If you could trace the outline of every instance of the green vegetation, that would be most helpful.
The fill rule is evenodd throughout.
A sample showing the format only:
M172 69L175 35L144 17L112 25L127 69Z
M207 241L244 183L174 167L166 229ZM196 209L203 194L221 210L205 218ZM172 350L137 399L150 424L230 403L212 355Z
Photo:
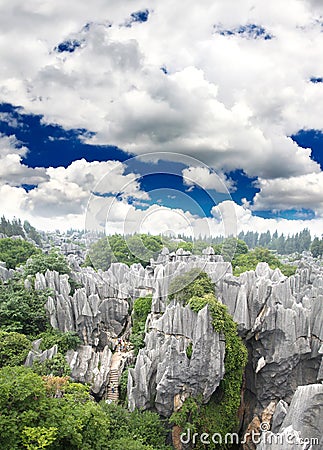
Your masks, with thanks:
M243 241L239 239L233 238L226 238L222 244L215 246L213 245L215 252L222 255L225 261L230 261L235 257L239 255L247 254L248 252L248 248L247 244Z
M98 269L107 270L113 262L120 262L130 265L134 263L141 263L144 267L148 265L151 258L156 258L163 246L169 247L170 252L176 251L179 247L196 254L202 254L203 250L209 246L213 247L216 254L222 254L225 261L232 261L233 265L243 268L235 270L237 274L242 272L244 267L248 270L255 268L255 261L263 261L258 256L267 258L268 253L289 254L296 252L300 253L311 248L316 256L321 255L323 251L322 242L315 238L311 244L311 236L308 228L292 236L278 235L277 231L272 234L268 231L260 234L256 232L239 233L238 238L229 237L225 239L221 237L204 239L200 238L194 241L189 238L181 236L184 239L172 239L166 236L154 236L141 234L123 237L120 234L102 238L93 244L89 251L84 264ZM276 261L272 257L269 265L280 268L287 275L294 274L294 269L289 266L283 266L276 257ZM250 254L249 258L238 257Z
M47 254L43 253L34 245L22 239L9 238L0 239L0 260L5 261L9 269L22 265L23 270L12 279L0 284L0 446L3 450L36 449L61 450L65 449L78 450L102 449L107 450L168 450L164 444L168 426L155 413L136 411L132 413L120 406L103 402L96 403L90 395L88 386L71 382L69 378L70 370L64 356L67 350L76 348L81 342L76 333L63 333L49 326L44 306L50 292L26 288L24 282L27 275L32 281L37 272L45 273L47 269L68 275L72 291L79 287L73 279L66 258L57 251L53 250ZM311 249L315 257L323 254L323 240L315 238L312 243L308 229L294 236L286 237L268 233L257 234L253 233L240 234L239 238L198 240L175 240L162 236L138 235L124 237L117 235L101 239L92 245L86 263L105 270L115 261L127 264L140 263L146 266L151 258L155 258L165 244L171 252L181 248L199 254L211 244L217 254L223 254L225 260L232 260L235 275L255 268L259 261L266 261L272 269L279 267L287 276L295 272L295 266L283 265L273 252L289 253ZM181 409L172 415L171 422L184 428L188 426L193 430L225 434L236 429L242 377L248 353L237 333L237 328L226 307L217 301L214 295L214 285L206 274L196 268L172 281L170 299L189 306L197 312L207 305L211 312L214 330L224 335L226 343L225 368L225 377L207 405L202 404L201 398L188 398ZM135 299L132 315L132 333L130 338L136 354L144 345L146 319L151 310L152 296ZM22 225L19 220L7 221L4 217L0 219L0 232L9 236L27 236L40 245L42 236L27 222ZM31 340L42 338L40 349L44 350L58 344L58 355L43 363L35 362L32 368L22 366L31 347ZM126 398L128 369L122 375L120 386L120 399L125 402ZM187 357L192 358L193 344L189 343L186 350Z
M193 351L193 347L192 342L190 342L187 347L186 350L186 354L189 359L191 359Z
M197 288L199 280L197 277L191 285L185 287L185 295L181 297L180 293L175 295L185 300L189 305L193 311L198 312L206 306L208 306L213 320L212 323L215 330L219 333L223 333L226 341L225 364L225 376L215 394L207 405L202 405L201 399L196 399L190 398L185 401L181 410L173 414L170 419L171 423L178 425L184 429L189 427L193 432L198 429L204 432L219 433L223 436L227 433L235 431L237 424L237 412L240 405L240 399L243 373L247 360L247 351L242 341L237 332L237 324L233 321L232 317L228 312L227 307L216 300L213 291L209 292L212 285L211 281L205 282L205 274L200 274L199 277L203 283L201 289L203 292L203 286L207 287L202 296ZM179 286L181 281L179 276L174 282ZM196 448L204 448L201 444L197 444ZM197 290L199 294L190 295ZM188 358L191 353L192 350L188 350ZM210 448L217 448L210 444Z
M64 333L52 328L50 328L37 336L37 339L42 339L40 346L41 351L51 348L56 344L58 347L58 352L52 359L46 360L42 363L37 361L33 363L33 371L40 375L67 376L71 374L70 368L66 361L65 356L66 352L71 349L75 349L82 343L76 332L68 332Z
M314 257L318 257L323 255L323 238L321 239L320 240L317 236L313 241L311 245L310 249Z
M191 297L196 296L202 296L205 294L214 293L214 285L206 273L202 271L198 268L194 268L175 278L174 278L170 284L169 291L171 293L169 296L170 300L174 299L181 304L186 305Z
M7 269L8 268L14 269L18 266L26 262L32 255L39 254L40 250L31 243L21 239L3 238L5 239L0 239L0 261L5 261Z
M144 347L145 325L147 317L151 310L152 300L152 296L148 296L146 297L141 297L135 300L133 307L132 320L132 330L130 340L134 348L135 355L137 355L140 349Z
M152 236L143 234L133 235L126 238L117 234L102 238L93 244L90 249L85 262L84 265L90 265L98 269L107 270L112 262L121 262L129 265L136 263L141 263L144 267L148 264L151 258L155 258L163 247L161 236Z
M165 429L157 414L149 412L140 412L130 413L123 408L114 404L109 405L104 402L95 403L89 394L89 388L78 383L71 382L68 377L57 377L53 376L41 377L28 368L22 367L6 367L0 370L0 424L1 430L0 445L3 450L38 449L45 448L49 450L93 450L115 450L119 448L151 450L168 450L165 444Z
M10 223L10 220L7 220L3 215L0 220L0 233L1 233L9 237L14 236L20 236L24 237L25 234L22 225L21 221L22 220L14 218Z
M298 233L291 235L286 236L282 234L279 236L277 230L272 234L268 231L260 234L256 232L249 231L245 233L243 232L239 233L238 237L246 242L247 246L251 249L257 247L264 247L273 250L282 255L285 254L290 254L296 252L300 253L304 251L308 251L310 249L311 241L311 235L309 229L305 229Z
M47 270L60 272L58 273L63 274L70 274L71 271L67 263L66 258L55 250L52 250L48 253L39 253L31 258L24 266L24 275L26 276L30 275L35 276L37 272L44 274Z
M33 240L36 244L41 245L41 236L36 230L28 221L24 221L24 223L22 226L21 220L14 218L11 222L2 216L0 220L0 233L6 235L7 237L16 236L28 237L28 238Z
M127 392L128 374L128 368L126 368L123 372L120 378L119 387L119 400L125 404L127 396Z
M112 450L121 449L121 444L125 445L122 450L128 449L135 450L170 450L170 448L164 444L167 432L164 424L156 413L148 411L135 411L131 413L125 409L115 404L106 404L101 402L102 408L108 417L110 425L110 437L107 449Z
M82 287L72 276L71 270L64 255L63 255L53 248L49 253L40 253L34 256L28 260L24 267L24 277L31 276L35 276L38 272L43 274L48 270L52 271L56 271L60 274L65 274L70 275L68 279L71 289L70 293L72 296L76 289Z
M46 330L47 326L47 318L44 306L47 300L49 292L47 290L43 291L37 290L33 288L25 289L23 279L12 279L5 283L0 284L0 328L5 331L22 333L26 335L34 336Z
M57 343L59 352L65 354L68 350L72 349L76 350L77 346L81 345L81 341L79 337L76 332L66 332L64 333L54 328L50 328L45 331L41 333L37 336L37 339L42 339L40 346L40 350L45 350L50 348Z
M28 450L43 449L49 446L56 440L58 429L55 427L51 427L47 428L43 427L25 427L22 431L22 440L23 446L27 448Z
M259 262L267 262L272 269L279 268L283 274L289 276L295 274L296 268L298 267L286 264L282 264L278 258L268 249L263 248L256 248L252 250L245 254L236 255L233 260L232 263L234 271L234 275L238 276L242 273L248 270L254 270Z
M23 364L32 346L30 340L23 334L18 333L14 332L9 332L0 331L0 367L9 366L14 366Z
M50 359L46 359L45 361L41 363L35 360L32 366L32 370L39 375L44 376L49 376L49 375L61 377L65 376L69 376L71 374L71 370L66 360L64 355L61 353L57 353L54 357Z

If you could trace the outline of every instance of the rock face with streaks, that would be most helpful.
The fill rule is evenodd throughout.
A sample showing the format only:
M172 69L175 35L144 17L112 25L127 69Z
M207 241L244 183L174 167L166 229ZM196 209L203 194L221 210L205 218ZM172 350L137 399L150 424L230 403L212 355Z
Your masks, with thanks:
M82 345L77 348L77 350L68 350L66 357L67 361L71 368L71 377L80 382L91 384L91 390L93 394L99 397L103 396L108 383L111 364L112 354L111 350L106 345L102 351L96 351L91 345Z
M13 273L14 275L14 270L12 269L7 269L6 267L6 263L4 262L0 262L0 281L8 281L11 277L12 279Z
M173 312L166 302L170 282L174 277L197 267L205 271L216 284L215 293L218 299L224 303L238 325L239 332L248 347L249 355L249 362L246 369L244 397L245 410L243 426L245 430L255 414L260 416L269 404L279 403L281 407L290 403L298 386L314 384L323 379L323 266L306 254L301 261L295 275L290 277L284 276L279 269L272 270L267 263L259 263L256 270L246 272L237 277L233 276L230 264L210 252L205 251L202 257L190 256L184 251L172 255L164 250L154 265L154 277L155 287L153 295L152 313L147 323L145 348L140 351L135 368L130 371L128 390L129 408L154 408L161 414L167 416L173 411L176 396L182 396L182 385L192 393L210 392L200 379L201 390L193 389L194 379L190 372L190 366L185 351L188 334L187 330L182 334L175 331L179 323L187 323L193 319L182 319L186 313L177 305ZM216 368L216 372L223 374L213 353L205 354L201 351L202 358ZM276 416L276 428L280 419ZM187 385L186 377L192 381ZM168 323L175 323L172 328ZM209 344L205 342L207 349Z
M25 366L30 367L32 366L35 361L37 361L41 363L48 359L51 359L57 354L58 350L58 346L55 344L52 348L41 351L40 346L42 339L37 339L39 340L34 341L32 345L32 349L28 354L25 362Z
M279 408L279 412L273 416L273 424L280 415L281 424L279 428L275 427L272 432L267 432L262 435L261 443L257 446L257 450L281 450L282 448L293 450L296 448L311 449L319 449L323 448L323 384L314 384L305 386L299 386L292 398L290 406L284 405L283 409Z
M256 270L244 273L238 278L227 274L217 285L217 297L227 305L234 319L239 325L240 332L244 339L249 351L249 363L246 370L246 381L245 400L251 406L249 411L260 413L270 401L276 401L283 400L289 403L298 385L314 384L322 380L323 322L323 268L312 260L302 261L295 275L288 278L283 276L279 270L271 270L266 263L259 263ZM252 421L252 414L247 418Z
M46 309L48 312L51 325L63 332L72 331L78 332L85 345L106 345L109 339L119 337L129 324L129 304L125 298L109 297L113 293L109 292L109 286L105 286L101 278L98 283L94 277L86 277L83 272L79 277L83 277L84 287L77 289L73 295L70 295L70 287L67 275L61 275L54 271L48 271L43 275L39 273L36 275L35 286L36 289L43 289L47 288L51 289L54 295L50 296L46 304Z
M176 401L182 402L189 395L194 397L201 395L206 404L224 376L224 366L225 344L223 336L215 332L212 325L212 320L207 306L197 313L193 312L189 306L176 305L168 306L164 314L160 316L153 314L147 319L147 333L145 339L145 348L140 350L137 359L135 369L129 369L128 386L129 410L137 408L149 409L154 407L161 416L169 417L173 412ZM192 351L191 357L187 357L187 349L190 344Z
M84 345L79 346L76 350L69 350L66 356L67 361L71 368L71 375L74 380L91 384L92 393L100 398L104 395L109 379L112 351L116 347L115 339L127 332L130 324L129 305L127 298L128 294L124 287L124 275L126 271L123 265L117 265L111 269L109 274L104 273L98 274L91 269L82 269L77 265L78 272L74 272L75 280L84 287L77 289L72 296L71 290L67 275L61 275L57 272L48 270L45 274L36 273L35 284L35 289L44 289L49 288L52 292L45 306L48 313L51 325L62 332L73 331L78 333ZM28 365L32 364L32 358L39 359L36 353L33 357L29 354ZM105 280L110 277L111 283Z
M323 380L323 265L308 255L304 255L294 276L285 277L279 269L272 270L266 263L259 263L256 270L246 272L237 277L233 276L231 265L209 248L199 257L181 249L171 254L165 247L158 258L145 268L136 263L130 267L116 262L106 271L95 272L92 268L80 268L74 254L70 255L74 280L82 287L71 293L68 276L48 271L44 275L36 274L35 287L39 289L50 288L54 294L49 297L46 307L52 326L63 331L76 331L82 339L84 345L75 352L67 355L73 376L78 380L91 380L93 391L100 397L108 382L110 360L116 337L128 335L131 325L130 314L132 303L138 297L153 294L152 308L146 324L145 346L139 353L134 369L129 370L128 395L130 408L156 409L162 416L169 416L174 409L178 409L188 395L201 395L206 403L224 376L225 343L222 336L214 332L207 307L196 315L189 308L167 302L170 283L177 276L196 268L206 272L214 283L216 297L225 304L238 325L238 329L248 348L249 360L245 375L243 429L247 428L256 414L260 417L269 404L278 404L272 422L274 432L281 429L288 406L294 400L298 386L315 385ZM7 276L6 269L0 265L0 276ZM192 354L190 359L186 351L192 344Z

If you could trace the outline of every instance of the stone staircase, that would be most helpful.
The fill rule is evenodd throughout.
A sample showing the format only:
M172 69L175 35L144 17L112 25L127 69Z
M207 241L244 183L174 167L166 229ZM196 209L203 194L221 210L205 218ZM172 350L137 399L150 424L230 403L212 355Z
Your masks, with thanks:
M110 372L109 379L109 383L107 388L106 399L111 401L115 403L117 403L119 398L119 393L118 389L119 383L119 370L122 360L122 355L117 352L112 355Z

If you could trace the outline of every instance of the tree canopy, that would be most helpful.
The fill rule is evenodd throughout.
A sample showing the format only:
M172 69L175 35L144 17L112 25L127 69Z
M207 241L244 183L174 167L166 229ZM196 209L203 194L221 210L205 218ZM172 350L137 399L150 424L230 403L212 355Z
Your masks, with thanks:
M5 239L0 239L0 261L5 261L7 269L8 268L14 269L18 266L24 263L33 255L40 254L41 252L35 245L22 239L3 238Z
M88 386L72 382L69 377L47 376L40 377L29 368L21 367L5 367L0 370L0 426L1 430L0 445L2 450L39 449L48 448L48 450L93 450L113 450L117 448L137 450L167 450L165 443L166 430L157 414L150 412L138 412L131 413L120 406L103 402L96 403L90 395Z

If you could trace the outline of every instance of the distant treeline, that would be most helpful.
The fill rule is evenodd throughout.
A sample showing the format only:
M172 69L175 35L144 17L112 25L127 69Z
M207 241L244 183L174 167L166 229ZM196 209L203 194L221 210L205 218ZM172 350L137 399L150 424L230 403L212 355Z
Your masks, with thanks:
M246 243L249 249L253 249L259 247L266 248L275 251L279 254L284 255L295 253L295 252L300 253L304 251L312 251L314 257L322 255L323 251L323 239L315 238L313 240L309 229L305 229L300 232L292 235L278 234L277 229L272 235L269 231L261 233L251 231L245 232L240 232L237 237ZM194 242L194 246L201 247L203 242L213 246L224 242L225 238L220 236L214 238L199 236ZM193 242L192 238L179 235L178 237L188 242Z
M33 240L36 244L41 245L41 236L33 226L27 221L22 224L21 220L15 218L11 221L2 216L0 220L0 234L4 234L8 237L17 236L21 236L24 238L28 238Z
M299 253L310 250L312 239L309 229L305 229L298 233L291 235L285 236L284 234L278 235L278 232L276 231L271 235L270 230L265 233L261 233L249 231L245 233L243 232L239 233L238 237L246 242L249 248L262 247L277 251L280 254L289 254L297 252Z

